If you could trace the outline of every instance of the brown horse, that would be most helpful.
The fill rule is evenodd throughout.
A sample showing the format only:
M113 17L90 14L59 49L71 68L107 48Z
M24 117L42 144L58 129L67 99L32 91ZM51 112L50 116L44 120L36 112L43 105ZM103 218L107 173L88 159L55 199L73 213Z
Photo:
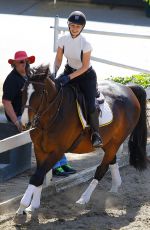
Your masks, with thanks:
M40 206L40 199L43 181L46 174L53 166L56 162L60 160L64 153L68 152L83 153L91 152L94 150L91 143L89 132L84 132L78 116L75 99L76 100L74 91L69 84L64 87L56 87L55 83L50 78L47 67L41 66L34 70L33 76L29 78L23 89L23 97L24 111L22 117L22 123L36 127L30 133L34 146L34 149L37 163L37 167L35 173L31 178L27 189L21 201L17 214L23 214L24 210L29 207L27 210L33 210ZM147 136L146 113L146 94L144 89L139 86L127 86L109 81L100 82L100 90L104 95L113 113L113 121L108 125L100 128L100 133L104 144L102 148L104 151L104 156L101 164L97 167L94 178L86 190L77 202L81 204L85 204L89 201L90 197L98 182L103 178L109 167L110 167L112 178L112 187L111 191L116 192L121 183L121 179L116 161L116 154L120 146L129 135L129 141L128 141L130 156L130 164L134 166L137 170L142 170L146 168L146 150Z

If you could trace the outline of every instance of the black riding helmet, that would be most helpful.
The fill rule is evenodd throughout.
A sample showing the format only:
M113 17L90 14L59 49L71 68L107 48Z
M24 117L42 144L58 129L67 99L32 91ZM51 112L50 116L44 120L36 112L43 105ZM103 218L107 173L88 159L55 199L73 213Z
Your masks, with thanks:
M74 11L69 15L68 19L68 23L72 23L80 25L84 25L82 26L84 27L86 23L86 16L80 11Z

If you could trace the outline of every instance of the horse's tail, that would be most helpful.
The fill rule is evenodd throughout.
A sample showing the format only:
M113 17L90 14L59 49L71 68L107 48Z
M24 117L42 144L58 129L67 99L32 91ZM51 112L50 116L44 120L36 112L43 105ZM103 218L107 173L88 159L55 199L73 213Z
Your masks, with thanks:
M141 110L139 119L137 124L130 136L129 138L128 147L130 155L130 165L141 171L145 169L147 165L146 149L147 141L147 125L146 106L146 93L144 89L141 86L135 85L131 86L129 86L132 90L136 96L140 104Z

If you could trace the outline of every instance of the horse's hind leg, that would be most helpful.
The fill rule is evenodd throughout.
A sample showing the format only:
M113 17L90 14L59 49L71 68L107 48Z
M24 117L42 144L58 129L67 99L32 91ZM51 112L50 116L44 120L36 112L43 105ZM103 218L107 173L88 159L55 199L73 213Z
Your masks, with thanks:
M120 186L121 186L121 182L122 182L119 170L118 162L117 164L116 160L116 156L115 158L115 163L114 161L110 163L109 168L111 173L112 181L112 185L110 191L110 192L117 193Z
M121 182L122 182L119 170L118 162L117 164L116 159L116 155L111 163L110 161L110 165L109 166L112 178L112 185L110 191L110 192L117 193L120 186L121 186ZM121 145L117 153L118 153L118 154L123 152L123 144L121 144Z
M109 145L109 147L108 145L105 151L105 154L103 159L101 165L98 166L96 170L94 178L86 190L81 196L80 199L75 203L83 204L88 203L92 194L96 187L98 183L103 177L107 171L109 167L109 164L111 164L110 167L110 169L112 177L112 185L111 192L117 192L119 187L121 184L121 179L119 171L118 165L116 162L116 153L118 149L117 145L115 148L113 145L113 147Z

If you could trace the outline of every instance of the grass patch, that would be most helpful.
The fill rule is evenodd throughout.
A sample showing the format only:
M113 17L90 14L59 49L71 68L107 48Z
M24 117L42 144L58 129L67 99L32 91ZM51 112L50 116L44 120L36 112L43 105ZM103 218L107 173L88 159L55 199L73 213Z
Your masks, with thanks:
M131 75L133 76L121 77L112 77L107 80L112 80L112 81L120 83L125 85L129 83L134 83L140 85L144 88L146 88L150 87L150 74L140 73L141 74Z

